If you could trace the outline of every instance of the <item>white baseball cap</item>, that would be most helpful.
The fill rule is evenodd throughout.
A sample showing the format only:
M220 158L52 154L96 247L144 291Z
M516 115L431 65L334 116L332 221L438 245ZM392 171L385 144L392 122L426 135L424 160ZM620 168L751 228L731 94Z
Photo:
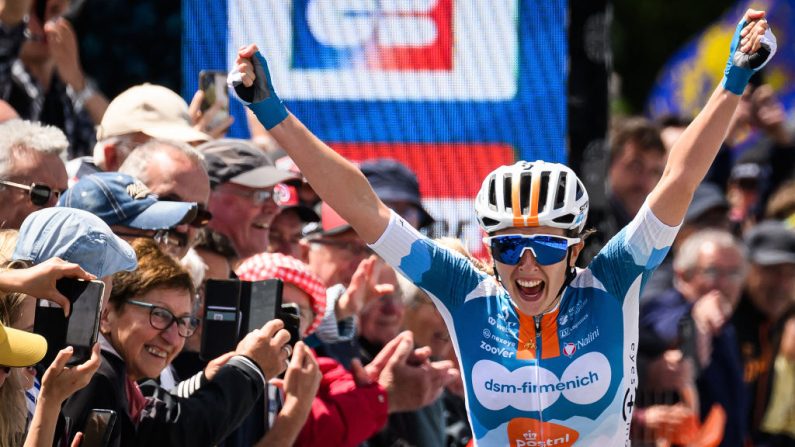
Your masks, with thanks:
M193 128L188 111L188 104L176 93L166 87L145 83L130 88L115 97L110 103L97 129L97 140L100 141L110 137L139 132L154 138L172 140L185 142L206 141L210 139L208 135Z

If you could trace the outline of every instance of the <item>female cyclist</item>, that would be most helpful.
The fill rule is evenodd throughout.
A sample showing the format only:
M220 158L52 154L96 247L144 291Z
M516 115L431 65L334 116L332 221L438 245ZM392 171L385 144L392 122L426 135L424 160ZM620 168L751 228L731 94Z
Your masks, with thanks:
M378 254L429 294L449 325L465 382L468 410L477 446L520 446L623 445L627 443L637 377L635 364L638 334L638 298L641 287L669 249L694 192L715 157L744 88L753 72L766 63L775 51L775 41L761 12L749 10L736 28L723 81L671 151L663 176L633 221L613 238L585 270L574 270L574 263L583 246L581 238L588 212L588 194L574 172L564 165L539 161L503 166L486 176L474 205L494 261L497 280L479 271L466 260L426 239L380 201L358 169L319 140L285 109L274 90L265 61L253 44L240 49L230 81L237 93L293 159L319 195L341 215Z

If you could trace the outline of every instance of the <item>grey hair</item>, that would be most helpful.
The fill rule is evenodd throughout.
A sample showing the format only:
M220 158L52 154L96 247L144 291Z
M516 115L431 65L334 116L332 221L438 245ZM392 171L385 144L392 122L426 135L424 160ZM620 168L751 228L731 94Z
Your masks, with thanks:
M201 166L206 172L207 168L203 154L188 144L183 142L159 139L153 139L137 147L132 151L119 168L119 172L125 174L130 175L140 180L144 183L150 182L146 175L148 166L155 154L162 152L163 147L169 147L185 155L195 164Z
M408 308L412 308L425 302L431 303L431 301L427 294L400 273L397 272L398 284L403 293L402 296L404 305Z
M189 272L195 288L199 290L205 278L208 268L208 267L199 254L192 248L179 260L180 265Z
M743 261L743 269L747 263L747 250L744 244L729 232L723 230L711 229L706 229L697 232L688 237L679 248L673 261L674 270L678 272L686 272L696 267L702 248L708 244L712 244L719 248L724 248L733 249L737 251Z
M0 124L0 178L6 178L13 163L16 150L23 149L61 156L70 144L64 133L56 127L19 119L13 119Z

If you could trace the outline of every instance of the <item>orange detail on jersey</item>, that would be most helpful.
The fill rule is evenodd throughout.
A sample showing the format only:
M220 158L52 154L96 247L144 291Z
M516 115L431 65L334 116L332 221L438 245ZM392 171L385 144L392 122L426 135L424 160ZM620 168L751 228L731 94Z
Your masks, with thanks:
M543 315L541 324L542 346L542 359L546 359L558 357L560 356L560 343L558 333L557 320L559 309L554 310L556 311Z
M514 447L551 446L571 447L576 442L579 437L579 432L562 425L549 422L543 422L535 419L527 418L515 418L510 421L507 428L508 432L509 446Z
M519 337L517 349L517 359L524 360L533 359L537 358L538 348L537 344L539 339L536 331L534 318L518 312L519 318ZM543 314L541 322L541 359L547 359L554 358L560 356L560 341L558 335L557 320L559 309L547 314Z
M526 316L520 312L517 312L519 319L519 336L517 349L516 351L517 359L522 360L528 360L535 359L537 347L536 342L536 334L534 321L533 317Z

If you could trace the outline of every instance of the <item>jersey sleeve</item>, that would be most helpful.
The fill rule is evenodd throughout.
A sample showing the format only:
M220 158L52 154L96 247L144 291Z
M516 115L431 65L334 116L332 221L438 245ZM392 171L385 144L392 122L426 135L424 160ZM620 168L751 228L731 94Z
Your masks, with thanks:
M470 261L460 254L439 245L420 233L393 211L386 230L376 242L369 246L388 263L416 285L430 294L450 309L462 304L469 293L478 288L479 283L490 280L489 276L475 268Z
M641 276L641 289L653 272L660 264L667 254L679 230L679 226L671 227L660 221L645 202L633 220L607 243L593 260L588 267L609 293L623 300L632 284Z

